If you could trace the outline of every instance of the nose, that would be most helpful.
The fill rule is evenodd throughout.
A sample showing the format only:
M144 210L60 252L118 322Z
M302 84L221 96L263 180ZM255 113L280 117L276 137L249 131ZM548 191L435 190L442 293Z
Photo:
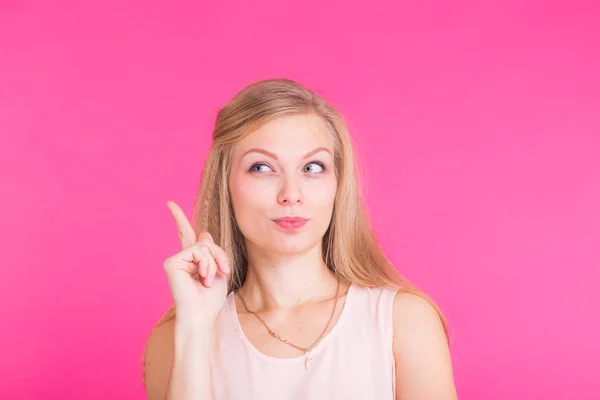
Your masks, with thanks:
M281 204L294 204L300 202L302 197L301 193L300 188L297 181L294 177L284 177L283 182L278 194L278 202Z

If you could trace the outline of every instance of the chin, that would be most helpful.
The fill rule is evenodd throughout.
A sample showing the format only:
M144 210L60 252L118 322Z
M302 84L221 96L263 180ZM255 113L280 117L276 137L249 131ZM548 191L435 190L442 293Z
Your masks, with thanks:
M269 253L286 254L292 254L305 252L314 246L314 240L303 235L290 236L272 235L270 236L263 236L261 241L254 241L255 245L260 248L265 252ZM270 238L265 241L264 238Z
M285 254L289 254L304 253L308 251L317 245L321 243L322 238L315 239L310 237L308 241L307 238L296 237L298 238L289 238L282 240L281 239L274 250L279 253Z

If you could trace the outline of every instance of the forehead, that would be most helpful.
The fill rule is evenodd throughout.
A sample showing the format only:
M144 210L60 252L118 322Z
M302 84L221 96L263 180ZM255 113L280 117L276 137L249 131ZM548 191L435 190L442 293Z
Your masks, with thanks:
M248 149L256 147L262 148L277 153L292 155L298 153L304 154L316 147L322 146L328 148L333 152L333 139L330 134L325 123L320 117L310 114L303 114L280 117L265 124L256 130L246 136L235 145L234 154L241 155Z

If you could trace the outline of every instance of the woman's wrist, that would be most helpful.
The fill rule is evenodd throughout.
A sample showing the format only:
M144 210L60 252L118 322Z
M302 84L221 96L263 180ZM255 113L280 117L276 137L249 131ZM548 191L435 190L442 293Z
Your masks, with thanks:
M214 319L201 316L192 316L184 315L177 314L175 324L175 334L184 336L190 334L194 335L203 334L212 335L213 330L214 326Z

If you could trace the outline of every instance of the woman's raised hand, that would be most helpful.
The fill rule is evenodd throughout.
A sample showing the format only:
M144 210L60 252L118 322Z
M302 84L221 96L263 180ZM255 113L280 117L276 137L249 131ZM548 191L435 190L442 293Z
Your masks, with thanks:
M211 324L223 306L227 293L227 276L231 272L228 258L224 250L215 244L209 232L203 232L196 237L195 231L182 210L176 203L169 201L167 205L176 222L182 247L182 251L166 259L164 263L164 268L167 275L175 307L178 320L188 320L192 323Z

